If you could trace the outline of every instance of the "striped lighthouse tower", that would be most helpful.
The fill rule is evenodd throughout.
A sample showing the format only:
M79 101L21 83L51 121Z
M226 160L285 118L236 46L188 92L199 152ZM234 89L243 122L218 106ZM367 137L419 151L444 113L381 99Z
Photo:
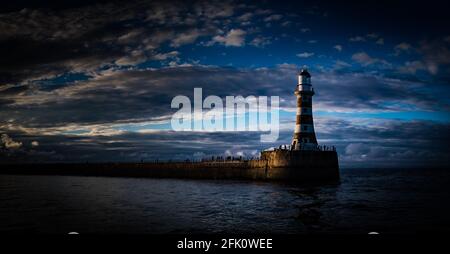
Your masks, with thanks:
M298 84L296 88L295 93L297 100L296 124L295 128L294 135L292 142L292 150L313 150L317 149L317 141L314 129L312 110L312 97L314 94L314 90L311 83L311 76L306 69L302 69L298 75Z

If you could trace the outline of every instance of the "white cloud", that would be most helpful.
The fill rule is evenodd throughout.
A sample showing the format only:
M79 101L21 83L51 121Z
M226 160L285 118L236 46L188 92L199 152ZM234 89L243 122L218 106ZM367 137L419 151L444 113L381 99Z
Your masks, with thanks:
M312 52L305 52L301 53L295 55L298 57L303 58L308 58L314 56L314 53Z
M384 39L383 38L379 38L376 42L376 44L383 45L384 45Z
M159 53L153 56L152 59L157 60L166 60L172 58L176 58L179 54L179 52L177 51L170 51L172 52L164 53Z
M118 43L121 44L127 44L132 42L141 36L144 32L144 30L142 29L134 29L120 36L117 40Z
M133 65L141 63L147 60L147 58L145 54L142 50L134 50L130 52L130 55L127 55L120 58L115 61L116 64L119 65Z
M239 47L244 45L245 43L245 37L246 33L244 30L240 29L231 29L225 36L219 35L218 35L213 38L213 42L215 42L223 44L226 46L232 46Z
M199 37L203 34L197 29L193 29L193 30L188 31L180 34L175 37L172 41L170 45L173 47L179 47L179 46L192 43L196 41L198 37Z
M342 45L335 45L334 48L339 51L342 51L343 48Z
M337 70L345 68L350 67L351 67L351 64L348 63L344 61L338 60L335 62L334 69Z
M255 37L250 43L250 45L252 45L258 47L264 47L266 45L270 44L271 42L270 38L266 37L258 36L259 37Z
M153 60L157 60L162 61L170 59L178 61L179 60L177 56L179 55L179 51L173 51L165 53L159 53L153 52L147 53L151 55L152 56L147 56L147 55L144 51L140 50L134 50L129 54L131 55L124 56L116 60L115 63L116 64L120 66L129 65L135 65L143 62L150 59Z

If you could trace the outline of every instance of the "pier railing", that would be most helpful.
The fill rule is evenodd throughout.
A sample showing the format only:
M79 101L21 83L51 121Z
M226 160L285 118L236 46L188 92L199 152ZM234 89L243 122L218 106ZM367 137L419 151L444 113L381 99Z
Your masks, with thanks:
M171 160L173 159L165 160L160 160L156 159L154 160L146 160L142 159L140 162L142 164L166 164L183 163L187 164L210 163L227 163L231 164L234 163L253 162L266 161L259 156L250 157L238 156L240 157L232 156L210 156L212 157L204 158L196 159L196 158L181 160ZM303 151L331 151L336 152L335 146L319 145L314 147L308 146L308 147L300 145L298 150ZM277 151L293 151L292 146L290 145L280 145L279 147L272 150L267 150L262 152ZM109 162L111 164L115 164L117 163ZM133 162L138 164L139 162ZM132 161L128 163L133 163Z
M302 144L300 143L298 147L300 148L297 150L303 150L322 151L334 151L335 153L336 149L335 146L320 145L312 146L309 144ZM275 150L282 150L289 151L294 150L292 146L290 145L280 145L279 147L274 149Z

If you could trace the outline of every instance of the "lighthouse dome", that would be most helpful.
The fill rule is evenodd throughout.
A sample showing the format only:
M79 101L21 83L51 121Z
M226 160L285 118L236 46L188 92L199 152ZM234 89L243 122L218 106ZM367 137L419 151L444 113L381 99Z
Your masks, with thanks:
M309 72L308 73L307 69L301 69L300 73L299 74L300 76L304 76L310 78L311 76Z

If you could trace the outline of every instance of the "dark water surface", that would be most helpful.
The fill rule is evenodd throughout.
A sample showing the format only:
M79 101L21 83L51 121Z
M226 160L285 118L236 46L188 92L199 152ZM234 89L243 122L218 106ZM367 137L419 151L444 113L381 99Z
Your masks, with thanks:
M375 231L382 233L450 232L450 172L446 170L414 169L343 169L341 173L341 184L318 186L299 186L275 183L231 181L205 181L161 179L61 176L36 176L0 175L0 232L55 233L65 233L73 231L84 233L217 233L225 232L238 233L306 233L310 232L329 233L365 233Z

